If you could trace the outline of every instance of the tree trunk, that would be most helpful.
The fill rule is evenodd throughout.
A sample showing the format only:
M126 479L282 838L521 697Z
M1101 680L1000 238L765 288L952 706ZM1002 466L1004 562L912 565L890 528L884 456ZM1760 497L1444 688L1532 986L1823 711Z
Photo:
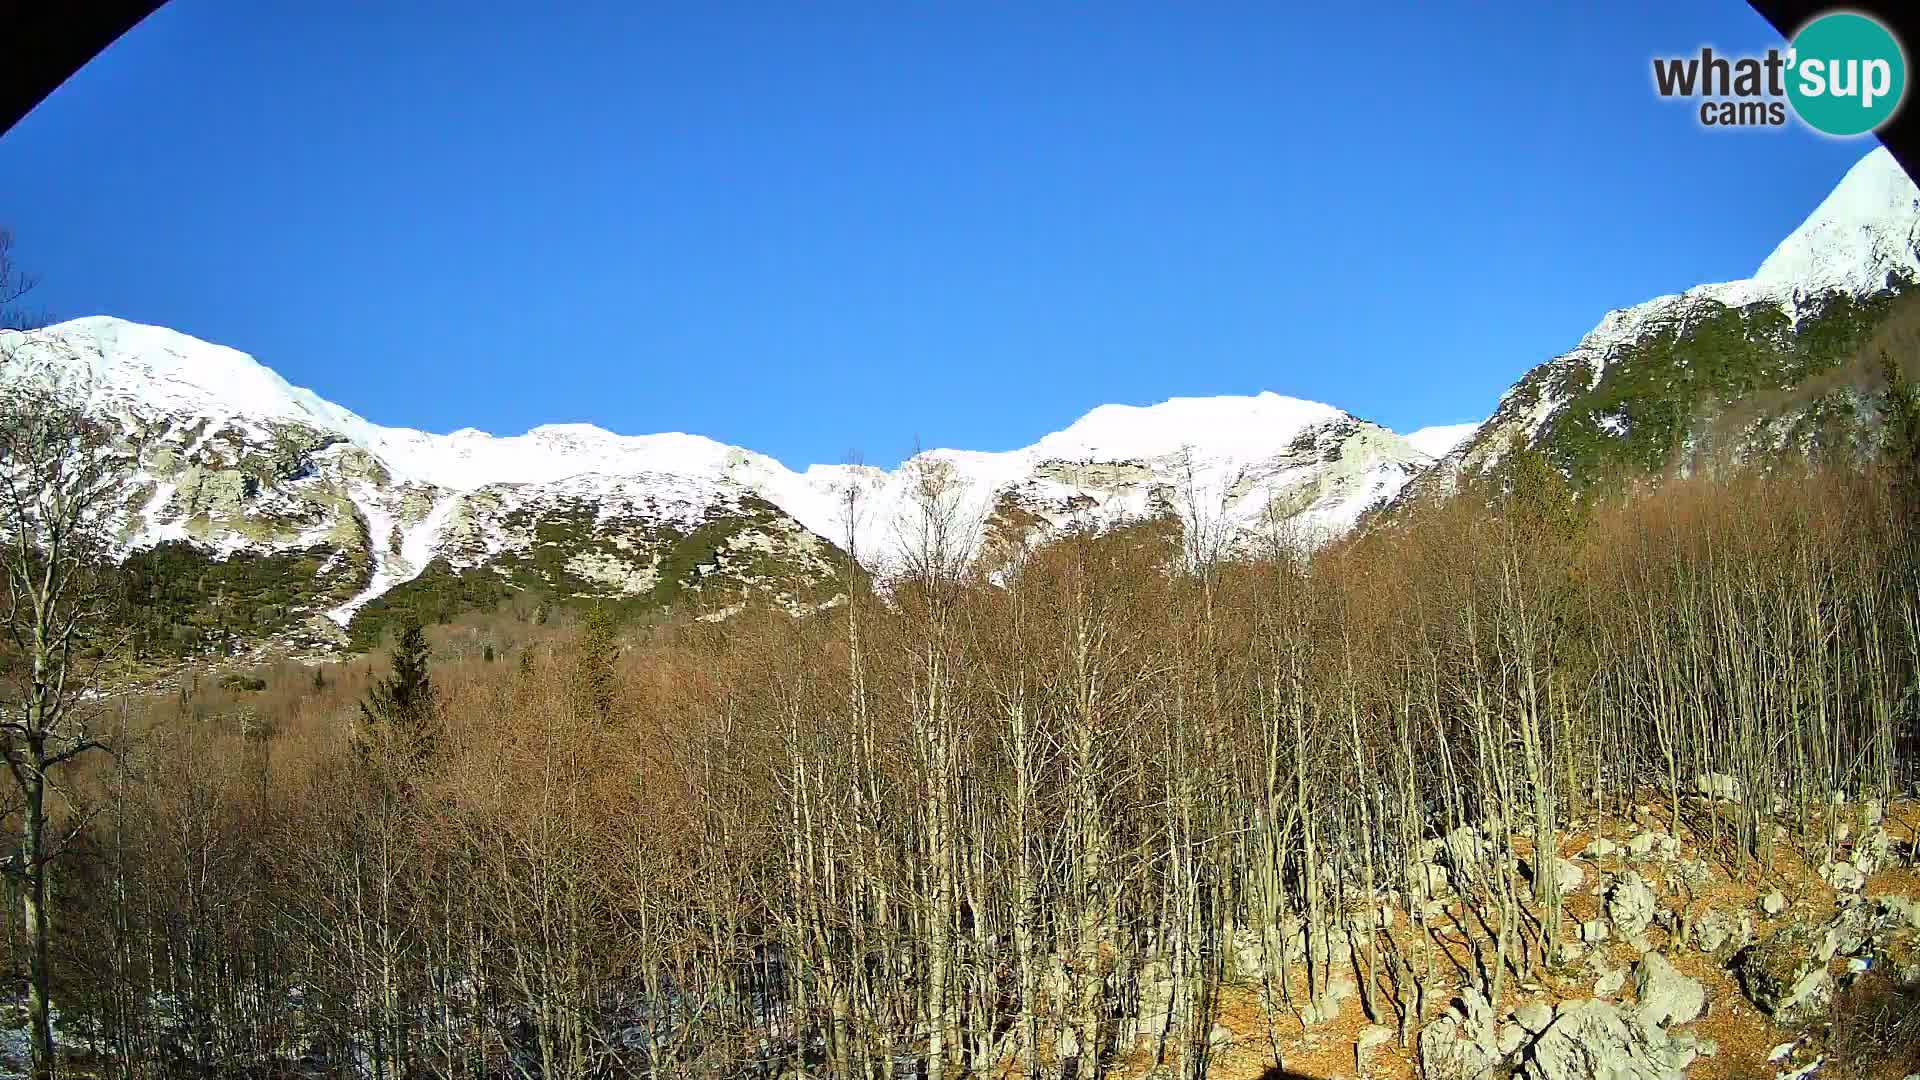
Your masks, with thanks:
M50 976L49 953L50 921L46 903L48 866L44 859L45 812L44 743L36 738L31 741L32 773L28 776L21 856L25 878L23 894L23 913L29 953L28 1016L33 1080L50 1080L56 1073L50 1014Z

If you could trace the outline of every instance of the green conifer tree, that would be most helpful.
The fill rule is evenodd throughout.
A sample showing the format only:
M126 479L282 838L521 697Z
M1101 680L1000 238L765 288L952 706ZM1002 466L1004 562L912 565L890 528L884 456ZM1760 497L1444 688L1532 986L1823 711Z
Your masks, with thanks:
M1499 485L1496 497L1499 512L1526 536L1535 539L1559 538L1570 533L1578 521L1579 507L1572 485L1554 465L1542 449L1528 446L1523 437L1516 435L1511 441L1498 470L1496 481Z
M581 708L601 725L609 725L614 721L615 667L620 652L615 619L604 606L596 604L586 614L576 646L576 694Z
M386 731L417 758L429 756L433 747L432 723L438 696L428 669L430 653L421 625L416 618L408 618L396 640L391 675L375 683L361 704L362 719L369 731Z
M1880 360L1882 372L1888 388L1885 410L1885 435L1883 453L1886 463L1897 470L1902 479L1908 479L1920 470L1920 390L1908 376L1903 365L1893 354L1883 349Z

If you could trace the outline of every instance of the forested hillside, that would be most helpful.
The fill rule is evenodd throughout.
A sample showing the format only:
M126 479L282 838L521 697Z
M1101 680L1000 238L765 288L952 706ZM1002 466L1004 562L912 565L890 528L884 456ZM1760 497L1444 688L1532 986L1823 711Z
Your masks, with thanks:
M509 613L434 630L430 693L367 693L388 661L262 670L259 677L111 707L126 741L117 762L96 762L65 813L87 855L58 877L61 1030L116 1071L465 1076L1114 1074L1406 1073L1453 1078L1517 1068L1542 1077L1766 1074L1774 1042L1858 1064L1835 1003L1896 1002L1920 933L1874 896L1913 887L1912 772L1920 607L1911 450L1870 467L1733 471L1583 500L1540 456L1515 458L1500 487L1309 554L1278 544L1257 558L1214 559L1200 529L1071 533L989 582L946 549L941 505L926 503L914 571L872 587L849 571L846 603L810 618L747 612L725 624L582 625ZM1813 945L1834 919L1864 928L1830 950Z

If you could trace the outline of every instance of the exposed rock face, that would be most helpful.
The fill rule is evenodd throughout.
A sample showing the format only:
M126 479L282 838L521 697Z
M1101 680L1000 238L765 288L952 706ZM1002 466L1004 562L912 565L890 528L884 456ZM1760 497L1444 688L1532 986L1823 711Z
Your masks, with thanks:
M1556 857L1553 861L1554 871L1558 888L1563 894L1575 891L1582 887L1585 881L1585 872L1575 863L1568 859Z
M1615 855L1620 847L1612 840L1602 837L1591 841L1580 853L1580 857L1592 860L1602 859Z
M1850 862L1835 862L1822 865L1819 869L1820 876L1837 890L1843 891L1858 891L1865 885L1866 875Z
M1549 864L1557 889L1563 895L1577 890L1585 884L1586 873L1576 862L1555 856ZM1523 868L1530 879L1541 870L1531 862L1523 862Z
M1868 877L1886 864L1893 843L1891 835L1882 827L1874 825L1865 830L1853 841L1851 853L1823 864L1819 869L1819 875L1836 889L1845 892L1855 892L1863 888ZM1848 827L1842 826L1840 832L1843 840L1848 839ZM1877 814L1877 807L1870 812Z
M1724 964L1741 948L1748 944L1753 930L1751 914L1743 913L1738 918L1718 909L1710 908L1693 924L1693 943L1717 963Z
M1624 988L1626 980L1626 972L1618 970L1603 970L1599 975L1594 984L1594 994L1600 998L1610 998L1618 994Z
M1867 905L1854 898L1847 898L1832 920L1823 928L1815 960L1823 963L1837 956L1852 956L1864 950L1871 939L1874 927Z
M1478 990L1468 989L1455 1000L1450 1013L1423 1028L1418 1040L1422 1074L1428 1080L1473 1080L1490 1076L1502 1060L1492 1007Z
M1670 1039L1663 1031L1645 1026L1609 1003L1597 1001L1563 1002L1545 1033L1531 1046L1520 1074L1533 1080L1680 1080L1698 1052L1691 1039Z
M1139 994L1134 1014L1134 1029L1141 1039L1157 1039L1164 1033L1172 1019L1171 1012L1175 991L1174 980L1170 967L1162 961L1154 961L1142 966L1138 976Z
M1552 1022L1554 1015L1552 1007L1542 1001L1534 1001L1521 1006L1513 1014L1514 1020L1530 1033L1537 1035L1545 1031Z
M1656 908L1656 898L1651 888L1638 872L1628 871L1617 879L1608 893L1607 913L1615 928L1622 937L1631 939L1643 935L1652 923Z
M1823 935L1803 926L1788 926L1741 952L1736 958L1736 972L1747 997L1781 1024L1792 1025L1814 1019L1831 999L1833 982L1820 955Z
M1709 773L1700 774L1696 779L1696 792L1708 798L1737 803L1743 799L1744 788L1741 782L1735 777L1722 773Z
M1636 858L1656 857L1663 859L1670 859L1674 857L1678 848L1677 840L1666 832L1649 830L1636 835L1627 845L1629 853Z
M1703 984L1678 972L1661 953L1651 952L1643 956L1634 971L1637 1002L1634 1015L1643 1026L1653 1028L1690 1023L1700 1016L1706 1005L1706 992Z
M1908 928L1920 930L1920 903L1909 897L1894 895L1888 895L1875 898L1874 902L1881 917Z

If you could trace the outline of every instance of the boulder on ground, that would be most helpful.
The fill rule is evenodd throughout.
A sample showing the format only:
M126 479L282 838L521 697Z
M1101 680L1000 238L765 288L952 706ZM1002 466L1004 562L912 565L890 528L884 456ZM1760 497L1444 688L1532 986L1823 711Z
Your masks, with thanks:
M1530 1047L1520 1073L1531 1080L1680 1080L1698 1052L1690 1040L1669 1040L1664 1032L1644 1026L1607 1002L1589 1000L1562 1002L1553 1023Z
M1175 983L1170 966L1159 960L1150 960L1140 968L1138 976L1139 993L1134 1015L1134 1029L1140 1038L1158 1039L1172 1021L1171 1008L1174 997Z
M1606 908L1608 916L1622 937L1633 938L1643 934L1653 922L1656 900L1651 889L1638 872L1630 871L1618 877L1609 891Z
M1479 990L1468 988L1455 1000L1448 1014L1426 1025L1421 1031L1418 1039L1421 1075L1429 1080L1477 1080L1491 1075L1502 1059L1491 1007Z
M1551 1024L1554 1015L1552 1007L1542 1001L1534 1001L1522 1005L1513 1012L1513 1019L1527 1031L1536 1035L1542 1032Z
M1853 862L1829 862L1821 865L1818 871L1820 877L1837 890L1844 892L1857 891L1864 887L1866 876Z
M1452 871L1458 881L1465 882L1478 881L1485 871L1483 863L1492 846L1479 830L1470 825L1462 825L1448 833L1442 838L1438 861L1442 860Z
M1781 929L1761 942L1746 948L1735 958L1735 967L1742 989L1754 1004L1783 1024L1798 1024L1817 1017L1831 999L1833 981L1819 955L1823 936L1806 927L1796 925Z
M1894 837L1883 827L1875 825L1866 829L1855 843L1851 862L1862 874L1871 875L1889 862L1894 845Z
M1740 780L1728 774L1722 773L1708 772L1700 774L1696 777L1696 792L1704 797L1730 802L1740 802L1743 796L1743 786Z
M1709 907L1693 924L1693 944L1710 957L1725 947L1734 934L1734 917L1715 907Z
M1836 956L1845 957L1854 956L1866 948L1871 938L1873 929L1867 906L1855 898L1843 898L1841 906L1833 919L1822 930L1815 960L1823 963Z
M1594 985L1594 992L1597 997L1604 998L1609 998L1619 993L1625 984L1626 973L1618 970L1608 970L1600 973Z
M1356 1041L1355 1048L1355 1069L1365 1072L1367 1060L1374 1050L1393 1042L1396 1036L1393 1029L1379 1024L1370 1024L1361 1031Z
M1263 977L1268 968L1266 950L1259 936L1251 931L1241 930L1233 935L1231 943L1232 973L1238 978L1249 981L1257 981Z
M1653 856L1666 859L1674 857L1678 849L1677 839L1664 831L1648 830L1637 835L1627 843L1627 850L1632 856L1642 858Z
M1700 982L1682 974L1659 952L1648 952L1634 968L1634 978L1637 1000L1634 1016L1648 1028L1662 1028L1670 1024L1686 1024L1696 1020L1706 1008L1706 989Z
M1580 888L1585 880L1585 873L1577 864L1568 859L1556 857L1553 861L1557 887L1562 894L1574 892Z
M1695 890L1704 889L1713 883L1717 874L1714 864L1703 858L1677 860L1673 869L1679 879Z
M1704 953L1722 962L1745 942L1735 940L1739 929L1734 919L1726 913L1710 907L1694 923L1692 929L1692 943Z
M1516 1053L1528 1042L1530 1034L1524 1027L1516 1022L1507 1022L1498 1027L1496 1038L1496 1047L1503 1059Z
M1907 928L1920 929L1920 903L1910 897L1895 895L1883 895L1875 899L1877 912L1881 918L1903 923Z

